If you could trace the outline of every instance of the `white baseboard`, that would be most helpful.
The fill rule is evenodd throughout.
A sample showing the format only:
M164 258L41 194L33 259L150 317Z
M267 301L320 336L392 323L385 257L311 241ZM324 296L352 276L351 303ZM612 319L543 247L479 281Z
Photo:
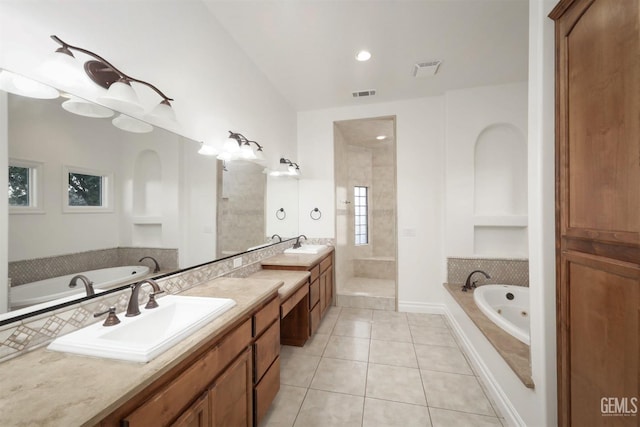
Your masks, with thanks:
M456 337L474 366L485 385L493 400L498 407L502 415L509 426L527 426L500 386L480 355L467 337L462 328L445 304L406 302L398 301L398 311L403 312L437 314L445 315Z

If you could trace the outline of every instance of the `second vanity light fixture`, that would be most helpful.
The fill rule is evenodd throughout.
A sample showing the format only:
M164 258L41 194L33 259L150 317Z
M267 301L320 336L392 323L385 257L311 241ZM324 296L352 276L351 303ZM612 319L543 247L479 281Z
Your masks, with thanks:
M271 176L291 176L296 177L300 175L300 168L298 164L293 162L290 160L285 158L281 158L279 162L281 167L277 170L270 171L269 174Z
M86 49L68 44L55 35L51 35L52 39L61 46L55 52L62 55L56 55L56 65L47 67L57 74L52 78L57 78L60 73L64 73L63 69L69 70L75 64L70 64L75 58L73 51L81 52L95 59L84 63L84 70L91 80L107 90L106 94L98 98L99 103L127 114L142 114L144 110L135 91L131 85L132 82L146 86L154 91L161 99L160 103L153 108L144 118L170 129L178 128L176 117L169 101L174 101L152 84L142 80L131 77L114 66L108 61L99 55ZM121 129L136 132L144 132L153 129L147 124L127 116L120 115L113 120L113 124ZM81 111L68 110L77 114L83 115ZM66 67L63 63L67 63Z
M250 140L240 133L229 131L229 135L222 146L222 150L219 150L209 143L203 142L198 153L205 155L213 156L217 155L218 159L223 161L242 160L252 161L256 163L264 163L264 157L263 146L256 141ZM252 144L256 146L254 148Z

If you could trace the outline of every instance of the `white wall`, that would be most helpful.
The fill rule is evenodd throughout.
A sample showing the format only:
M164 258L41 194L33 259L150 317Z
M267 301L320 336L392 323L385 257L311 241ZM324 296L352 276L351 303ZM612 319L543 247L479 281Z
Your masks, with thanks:
M8 230L8 198L0 198L0 229L6 232L0 232L0 313L5 313L8 309L8 286L3 285L3 278L8 277L8 265L6 261L8 258L8 233L5 231ZM8 159L6 155L1 155L3 153L7 153L8 149L8 134L7 113L8 109L7 102L7 97L5 93L0 93L0 165L0 170L8 170ZM0 188L7 188L8 184L8 174L0 174Z
M521 137L520 141L516 140L512 144L524 144L522 148L526 154L527 112L527 86L525 82L498 86L484 87L451 91L446 94L446 227L445 251L446 256L474 256L478 247L474 247L474 234L475 214L474 203L476 143L483 132L491 126L497 124L511 126ZM526 239L515 253L493 253L496 255L526 257ZM522 182L523 186L521 190L526 194L526 182ZM495 157L496 163L502 159Z
M554 41L554 24L547 16L557 2L553 0L531 0L529 18L530 25L529 92L529 149L528 153L529 165L529 260L530 282L530 327L532 354L532 374L536 387L536 413L533 419L539 425L549 426L557 425L556 333L555 290L555 157L554 147L555 113L554 84L555 80Z
M445 278L442 217L444 197L444 97L432 97L413 100L302 112L298 112L298 159L303 170L303 177L300 181L300 232L312 237L335 237L335 220L333 126L334 121L396 115L397 143L398 256L398 297L400 304L422 305L443 302L443 284ZM323 221L312 221L307 213L317 204L323 212Z

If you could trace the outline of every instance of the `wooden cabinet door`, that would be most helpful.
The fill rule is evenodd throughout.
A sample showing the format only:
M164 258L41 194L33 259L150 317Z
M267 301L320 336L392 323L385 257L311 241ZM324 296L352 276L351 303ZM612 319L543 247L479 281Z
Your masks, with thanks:
M247 349L216 381L209 391L209 402L211 410L210 417L212 427L226 427L230 426L239 427L251 427L253 422L252 419L252 375L251 350Z
M556 22L556 101L557 308L558 417L560 426L637 425L640 414L631 412L640 408L639 365L640 303L640 0L562 0L550 15Z
M200 398L173 423L171 427L210 427L210 419L209 415L210 411L208 392L205 392Z
M324 282L325 288L325 297L326 301L325 306L325 310L331 306L333 297L333 272L332 267L328 267L328 268L324 273L326 277Z

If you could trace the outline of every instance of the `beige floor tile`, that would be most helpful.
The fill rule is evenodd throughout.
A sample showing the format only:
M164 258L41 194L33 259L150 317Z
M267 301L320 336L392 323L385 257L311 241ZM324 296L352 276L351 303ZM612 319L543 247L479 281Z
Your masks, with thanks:
M423 426L428 427L431 425L428 407L410 404L367 398L365 398L364 414L363 419L363 427L404 427Z
M321 358L318 356L312 356L293 354L283 354L281 358L281 365L280 380L281 384L302 387L309 387Z
M407 314L402 312L389 311L379 310L373 310L373 323L379 322L386 323L384 322L403 323L401 322L407 323Z
M421 370L425 393L426 393L428 405L436 408L447 409L483 415L496 416L477 379L475 376L448 373L425 370Z
M468 363L461 350L453 347L425 345L421 344L415 344L415 350L419 365L421 369L469 375L474 375Z
M436 314L416 313L407 313L407 320L410 325L423 326L431 326L443 328L447 328L447 324L445 319L443 315Z
M446 328L421 325L410 325L410 329L412 337L414 343L418 344L437 345L453 347L457 348L458 346L451 332Z
M343 307L341 311L339 316L339 320L353 320L370 322L372 320L373 312L374 310L370 309L358 308Z
M371 334L371 323L367 321L347 320L340 319L336 322L331 335L346 336L362 338L370 338Z
M367 363L363 362L348 360L334 359L323 357L319 364L310 386L313 389L364 396L366 380L367 380Z
M412 337L409 326L406 322L374 322L371 327L371 339L390 341L403 342L412 342Z
M326 315L323 318L315 334L331 334L332 331L339 317L340 310L335 311L328 311Z
M303 347L291 346L285 345L281 346L281 354L300 354L318 356L322 356L330 336L329 334L316 333L310 338L306 342Z
M278 393L267 413L259 425L259 427L292 427L299 411L306 393L308 389L293 386L281 385Z
M377 364L399 366L413 368L418 368L418 365L414 349L414 345L412 343L402 342L380 341L371 339L369 362Z
M369 359L369 346L370 340L365 338L360 338L340 336L334 335L330 337L323 356L329 358L353 360L367 362Z
M426 406L425 394L421 384L420 373L418 369L374 364L370 363L367 375L366 392L367 397Z
M364 398L360 396L355 396L310 389L308 391L295 423L295 427L360 427L362 423L363 408Z
M501 427L501 423L497 417L479 415L441 409L435 408L429 408L433 427Z

